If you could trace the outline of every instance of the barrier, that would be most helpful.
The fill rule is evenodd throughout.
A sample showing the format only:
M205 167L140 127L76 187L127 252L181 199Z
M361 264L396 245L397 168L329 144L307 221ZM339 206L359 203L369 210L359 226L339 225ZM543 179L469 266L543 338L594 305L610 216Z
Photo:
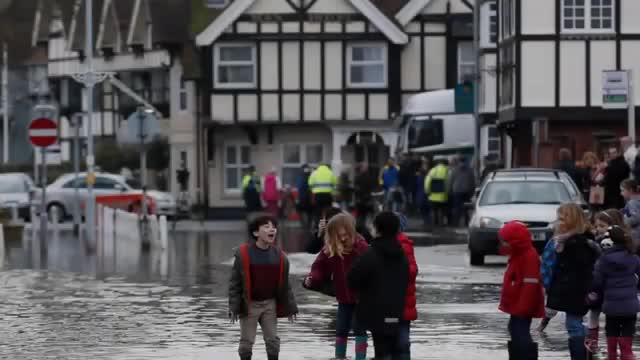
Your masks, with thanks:
M98 204L96 214L96 225L98 233L97 240L97 249L101 255L105 251L117 247L118 244L125 243L142 245L144 240L143 237L143 230L141 227L142 217L137 214L117 208L113 208L102 204ZM168 240L168 230L166 216L159 216L153 215L147 215L147 219L149 234L149 245L153 248L166 249Z

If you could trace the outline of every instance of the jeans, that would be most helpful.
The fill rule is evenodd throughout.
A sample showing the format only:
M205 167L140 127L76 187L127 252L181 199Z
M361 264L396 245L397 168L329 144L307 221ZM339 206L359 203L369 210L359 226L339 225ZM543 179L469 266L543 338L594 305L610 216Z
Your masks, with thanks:
M607 337L633 337L635 334L635 327L637 319L637 314L632 316L619 317L611 316L606 316L606 324L605 329Z
M401 354L410 354L410 349L411 345L410 338L410 330L411 322L404 320L400 322L398 332L397 338L398 344L398 349Z
M388 211L397 212L401 211L406 200L405 195L403 191L400 187L391 187L385 191L385 207Z
M523 351L529 348L531 343L533 342L530 332L531 322L532 324L532 319L530 318L517 317L512 315L509 320L508 327L512 343L512 344L516 346Z
M586 337L586 330L583 324L583 316L579 315L569 314L567 312L566 317L565 326L570 338L577 337Z
M336 326L336 337L348 337L350 330L353 329L354 336L366 336L366 329L361 328L357 322L355 318L355 314L356 304L338 304L338 308Z

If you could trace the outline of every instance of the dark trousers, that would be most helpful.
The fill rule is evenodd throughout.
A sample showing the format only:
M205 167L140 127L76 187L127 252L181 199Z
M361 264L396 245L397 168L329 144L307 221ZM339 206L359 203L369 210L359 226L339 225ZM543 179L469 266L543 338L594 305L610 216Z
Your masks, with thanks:
M402 351L399 347L399 340L398 342L399 332L394 335L389 335L382 333L372 332L373 343L375 352L375 359L378 360L394 359L401 355Z
M531 344L533 341L530 333L530 329L532 321L532 318L524 318L511 315L509 322L508 327L511 339L512 345L516 347L520 351L525 351L530 348Z
M472 195L471 193L453 193L452 204L452 226L459 226L461 218L465 221L464 225L466 226L468 222L468 216L466 211L465 204L471 199Z
M628 316L622 317L611 316L607 315L606 320L605 332L607 337L633 337L635 334L635 328L637 319L637 315Z
M410 349L411 345L410 338L410 328L411 322L404 320L400 322L399 326L397 339L398 341L398 350L400 354L410 354ZM410 357L406 358L409 359Z
M366 329L360 327L356 319L355 314L356 304L338 304L338 308L336 324L336 337L348 337L350 330L354 329L353 330L353 336L366 336Z
M449 208L448 203L444 202L430 202L430 207L432 211L432 217L433 225L439 226L443 226L448 223L447 218L448 220L449 214Z

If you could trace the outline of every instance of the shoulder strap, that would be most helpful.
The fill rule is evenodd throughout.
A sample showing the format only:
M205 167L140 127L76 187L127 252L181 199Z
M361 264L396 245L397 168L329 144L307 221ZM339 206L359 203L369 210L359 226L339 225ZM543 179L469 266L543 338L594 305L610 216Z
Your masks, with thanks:
M250 269L249 248L249 244L245 243L240 246L240 254L243 266L244 274L244 279L248 298L250 302L251 296L251 278Z

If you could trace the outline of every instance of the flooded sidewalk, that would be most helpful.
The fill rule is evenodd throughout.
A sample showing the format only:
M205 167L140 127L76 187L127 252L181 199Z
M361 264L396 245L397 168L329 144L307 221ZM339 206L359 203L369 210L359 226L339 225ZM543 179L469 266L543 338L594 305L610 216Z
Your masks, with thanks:
M0 273L0 340L0 358L17 359L204 359L227 360L236 359L240 325L230 323L227 316L227 292L233 248L246 241L245 232L226 228L221 231L182 231L171 233L168 251L143 251L135 244L118 244L117 256L99 261L83 242L64 232L51 235L39 270L33 268L29 242L9 244L5 270ZM497 310L505 259L488 259L498 263L473 269L467 265L465 244L415 248L420 271L417 286L419 318L412 326L412 359L506 359L507 316ZM302 253L304 236L293 231L282 239L282 245L289 252L293 284L301 312L296 323L279 322L279 330L282 341L281 360L318 360L332 358L336 305L334 299L301 288L302 278L308 271L315 256ZM551 324L545 337L537 337L541 348L541 359L566 359L568 355L563 319L559 316ZM261 360L267 358L260 332L254 348L254 358ZM349 342L349 354L353 354L353 343ZM163 256L167 266L162 269ZM370 356L373 349L370 341Z

